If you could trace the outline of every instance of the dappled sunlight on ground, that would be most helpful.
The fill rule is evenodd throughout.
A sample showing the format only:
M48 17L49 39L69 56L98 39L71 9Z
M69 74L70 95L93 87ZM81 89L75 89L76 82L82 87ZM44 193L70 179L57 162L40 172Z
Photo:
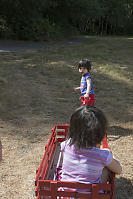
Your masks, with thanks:
M72 92L72 88L80 84L80 75L76 66L78 62L81 58L88 58L92 60L92 71L96 101L96 106L102 109L105 113L109 121L109 145L114 154L120 161L123 167L123 173L116 179L116 199L127 199L132 198L131 191L133 161L132 157L133 149L133 101L132 103L133 95L133 61L132 57L133 47L133 40L129 38L113 37L86 37L86 39L71 43L71 45L56 44L52 45L50 44L41 49L28 50L5 53L0 53L0 63L1 61L0 71L0 137L3 147L3 159L0 163L0 179L1 183L0 194L0 199L31 199L35 198L35 189L34 184L36 168L39 166L47 143L51 133L51 128L56 124L68 124L71 113L81 104L79 100L80 94ZM125 187L124 191L122 187Z

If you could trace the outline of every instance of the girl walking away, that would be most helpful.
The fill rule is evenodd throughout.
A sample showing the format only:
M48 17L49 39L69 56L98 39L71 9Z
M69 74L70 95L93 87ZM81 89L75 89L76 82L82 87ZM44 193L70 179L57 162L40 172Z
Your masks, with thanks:
M95 97L93 87L93 82L92 77L90 73L91 68L91 64L90 60L86 59L81 60L78 64L78 69L82 76L81 80L80 87L73 88L73 91L76 91L80 89L82 97L79 99L83 102L82 106L83 104L93 106L95 105Z
M74 181L88 184L99 183L106 183L108 179L109 172L111 171L117 174L120 174L122 170L120 163L114 158L112 153L107 149L100 149L96 144L100 144L106 133L107 127L107 121L105 116L102 111L95 107L89 106L82 106L76 109L72 115L70 121L70 126L66 141L61 143L61 149L63 154L62 181Z

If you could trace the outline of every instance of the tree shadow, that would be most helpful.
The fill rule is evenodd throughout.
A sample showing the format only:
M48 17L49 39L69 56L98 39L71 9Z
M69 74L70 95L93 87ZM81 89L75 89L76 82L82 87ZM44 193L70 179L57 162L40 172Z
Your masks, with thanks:
M103 110L107 117L109 121L111 120L125 122L132 122L132 119L133 115L131 109L132 111L132 99L133 87L127 83L121 80L113 79L107 75L103 74L95 73L94 76L95 95L96 101L95 105L101 109L102 110ZM103 90L102 86L103 87L105 88Z
M5 71L4 65L0 75L6 77L0 81L0 113L1 111L0 119L6 123L9 123L15 127L29 128L29 130L22 133L22 135L32 139L33 132L31 133L30 127L34 126L38 128L55 124L65 124L69 122L70 116L74 109L80 106L79 95L72 93L72 87L78 85L80 81L80 76L76 68L70 67L70 63L67 57L63 58L57 57L51 57L51 62L42 56L36 52L36 54L32 54L36 56L38 67L29 67L29 61L32 56L24 57L19 55L17 58L16 54L11 54L11 62ZM126 82L116 80L112 80L110 76L101 73L95 72L94 83L94 87L96 95L96 106L104 111L109 121L115 121L116 123L120 122L123 123L131 121L133 116L131 109L132 103L132 99L133 87L126 84ZM118 139L119 137L128 135L133 133L130 129L126 129L116 126L112 126L109 130L109 135L111 135ZM36 130L35 137L41 133ZM13 131L13 134L18 134L19 130L17 131ZM60 59L64 59L62 65L60 63ZM17 61L12 65L12 59ZM42 135L45 136L45 134L42 129ZM25 61L17 63L23 59ZM54 64L50 63L54 60ZM32 66L32 60L31 63Z
M109 140L110 141L114 141L120 138L120 137L133 135L133 131L131 129L127 128L123 128L119 126L110 126L108 130Z
M116 183L114 184L116 184L115 195L115 199L132 199L133 197L133 184L132 184L133 182L130 180L123 177L118 178L120 179L116 179Z

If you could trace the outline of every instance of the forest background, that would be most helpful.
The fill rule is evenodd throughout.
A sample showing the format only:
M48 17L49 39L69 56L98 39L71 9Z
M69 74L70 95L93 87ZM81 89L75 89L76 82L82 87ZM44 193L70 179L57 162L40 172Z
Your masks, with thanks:
M6 39L29 40L39 40L43 41L51 39L59 39L77 34L110 35L128 35L132 34L133 30L133 0L83 0L27 0L0 0L0 39Z

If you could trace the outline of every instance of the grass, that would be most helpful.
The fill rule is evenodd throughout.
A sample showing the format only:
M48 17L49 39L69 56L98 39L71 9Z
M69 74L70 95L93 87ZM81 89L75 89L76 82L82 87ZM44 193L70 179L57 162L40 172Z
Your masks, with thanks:
M76 107L81 106L79 101L80 93L73 93L71 88L79 85L80 77L76 65L81 58L87 58L91 59L93 64L92 69L92 74L94 78L94 86L96 98L96 106L102 109L105 113L109 121L109 144L114 154L120 161L123 167L123 173L116 178L116 199L128 199L132 198L132 184L133 180L132 176L133 170L132 148L133 134L133 101L133 58L132 54L133 50L133 39L128 37L94 37L83 40L79 42L65 42L51 43L38 50L29 50L16 52L2 53L0 55L0 120L0 135L3 146L3 159L0 165L0 179L2 183L0 194L0 198L20 198L25 199L30 198L35 198L34 193L34 189L35 170L39 165L43 155L45 146L50 136L50 130L54 124L64 124L69 123L69 119L72 112Z

